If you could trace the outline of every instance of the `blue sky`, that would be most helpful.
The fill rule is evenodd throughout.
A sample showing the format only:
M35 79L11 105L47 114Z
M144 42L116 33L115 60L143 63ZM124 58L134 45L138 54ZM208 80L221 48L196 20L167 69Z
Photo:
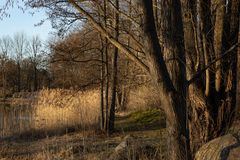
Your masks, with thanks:
M24 14L22 10L21 10L16 7L15 8L9 9L8 12L10 15L10 17L4 17L2 21L0 18L0 37L7 35L13 36L16 32L24 32L28 35L27 36L39 35L42 40L47 40L48 36L49 38L49 33L53 30L49 21L46 21L43 25L39 26L34 26L34 25L39 23L42 20L46 18L44 11L35 12L34 16L30 14L27 10Z

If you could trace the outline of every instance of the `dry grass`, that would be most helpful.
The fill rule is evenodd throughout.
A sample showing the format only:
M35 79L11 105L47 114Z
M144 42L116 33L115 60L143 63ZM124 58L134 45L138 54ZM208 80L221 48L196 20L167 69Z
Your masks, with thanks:
M95 90L85 92L69 90L56 89L52 90L45 89L45 90L40 91L37 97L37 102L34 106L35 110L35 114L33 122L34 124L34 129L38 129L45 130L61 128L66 127L66 128L76 126L86 129L92 126L96 126L98 122L99 110L99 93Z
M128 108L130 110L138 110L136 111L149 109L156 108L160 108L161 103L158 96L159 94L153 86L141 86L137 88L130 91L130 94Z
M75 132L75 133L59 136L42 139L35 141L26 141L18 140L10 143L4 142L0 142L0 158L11 160L95 160L104 160L109 158L114 152L116 146L123 142L126 136L125 134L115 134L110 137L105 137L91 133L87 134L83 134L80 132ZM127 143L127 147L124 153L124 157L128 160L137 159L138 155L140 160L159 160L163 159L165 150L164 144L165 140L161 135L166 133L158 131L142 131L140 132L131 132L131 136L133 139Z
M94 130L98 129L99 104L100 97L98 90L92 90L83 92L79 91L56 89L44 89L37 94L36 97L35 102L28 106L24 109L16 108L17 117L25 115L24 110L29 112L23 117L29 116L31 124L27 124L28 129L21 128L19 131L25 130L31 133L37 134L43 136L43 140L41 137L37 142L36 139L28 140L25 135L19 142L15 142L15 146L11 146L12 150L3 151L3 155L0 154L0 157L7 157L13 155L13 160L18 158L22 160L32 159L39 160L51 160L55 159L58 160L62 159L66 160L77 159L87 159L91 160L96 159L106 159L109 155L120 142L121 138L118 137L119 132L108 140L103 135L95 134ZM159 107L160 103L154 95L156 93L153 88L147 87L141 87L131 91L130 96L130 100L127 112L135 110L145 110L154 107ZM148 160L152 156L156 156L156 159L159 159L159 151L158 146L153 153L155 155L149 155L149 148L143 148L140 152L142 153L136 153L135 146L140 146L140 145L136 144L132 147L128 148L129 155L140 155L140 159ZM136 131L136 134L140 134L137 143L141 139L147 142L148 141L156 141L156 137L162 137L149 135L150 139L146 138L149 131ZM80 129L85 132L76 132L74 133L56 136L56 141L54 136L47 136L53 133L54 134L70 132L66 129L71 129L73 128ZM75 134L84 134L83 138L78 138L80 137L73 138ZM19 127L24 126L20 123L26 123L18 119ZM93 133L90 137L86 136L87 131ZM9 119L5 124L11 124ZM7 141L2 144L10 145ZM14 134L18 134L16 128ZM153 133L157 133L158 131L153 130ZM13 118L9 116L14 121L16 117ZM9 148L3 146L1 148ZM100 136L97 138L93 137ZM12 113L8 115L13 115Z
M31 134L37 132L40 134L44 133L45 135L57 133L64 133L80 129L86 130L87 129L98 129L98 122L100 98L99 91L97 90L79 91L59 89L45 89L33 94L34 96L29 95L29 103L24 103L20 106L15 104L11 105L5 109L1 109L5 111L0 111L0 114L4 112L4 116L0 118L1 124L0 122L1 136L5 136L3 137L14 135L23 134L27 132ZM151 108L160 106L160 102L157 101L156 92L153 87L142 86L131 91L130 94L128 108L127 112L135 110L145 110ZM19 96L18 99L22 99ZM25 96L25 101L27 100Z
M98 122L99 110L99 95L97 90L93 90L85 92L79 91L56 89L44 89L39 92L36 96L35 100L28 104L26 103L22 105L10 105L0 108L0 137L6 137L14 135L31 134L40 134L45 136L49 134L62 133L73 131L77 129L82 129L84 130L96 128ZM1 116L2 113L5 116Z

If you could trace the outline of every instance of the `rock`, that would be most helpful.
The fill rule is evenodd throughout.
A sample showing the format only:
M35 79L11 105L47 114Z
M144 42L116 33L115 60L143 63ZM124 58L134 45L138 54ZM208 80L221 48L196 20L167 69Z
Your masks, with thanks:
M195 156L195 160L240 160L240 144L237 139L233 136L229 134L215 139L214 139L201 147L198 151Z
M112 154L110 154L109 158L106 160L127 160L131 159L132 160L147 159L156 160L154 159L159 159L160 155L159 149L151 143L149 143L145 141L141 141L139 138L129 135L125 137L124 137L123 141L115 148Z
M125 159L127 160L128 158L128 149L131 142L133 142L134 138L132 136L128 135L126 136L125 136L122 142L115 148L113 153L112 153L108 159L109 160L125 160Z

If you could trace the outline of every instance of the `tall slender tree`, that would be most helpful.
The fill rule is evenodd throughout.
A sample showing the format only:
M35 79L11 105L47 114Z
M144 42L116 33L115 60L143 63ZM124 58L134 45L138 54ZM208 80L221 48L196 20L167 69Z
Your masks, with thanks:
M117 75L118 67L117 69L118 59L118 53L119 51L117 47L116 48L115 46L114 51L112 58L112 69L111 78L112 82L111 89L111 103L110 108L109 123L109 127L108 132L109 134L113 132L114 130L115 115L116 101L116 97L117 79ZM114 35L115 33L115 38L118 42L119 38L119 15L116 11L115 14L115 28ZM115 0L116 9L119 10L119 0Z

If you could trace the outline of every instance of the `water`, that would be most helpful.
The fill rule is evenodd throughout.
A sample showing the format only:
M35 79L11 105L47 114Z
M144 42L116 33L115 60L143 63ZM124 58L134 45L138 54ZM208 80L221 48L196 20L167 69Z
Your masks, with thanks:
M9 136L19 135L27 132L31 130L33 126L32 122L33 114L33 107L29 105L16 105L4 104L0 104L0 138L11 137Z

